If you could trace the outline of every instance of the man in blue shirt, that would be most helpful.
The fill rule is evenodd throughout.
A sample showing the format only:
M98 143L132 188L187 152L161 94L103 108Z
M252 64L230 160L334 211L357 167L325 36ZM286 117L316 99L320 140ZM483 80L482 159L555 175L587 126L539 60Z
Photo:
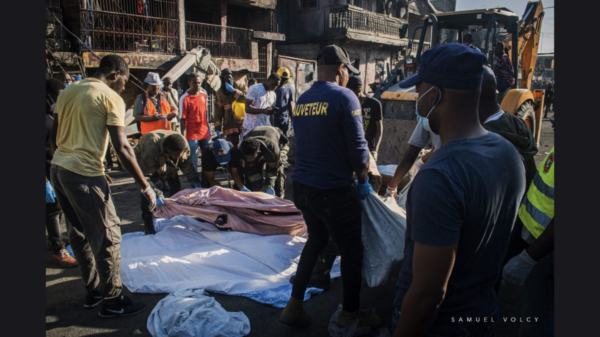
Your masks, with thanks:
M282 67L277 72L281 77L281 82L279 86L275 91L276 97L275 105L276 111L273 117L272 125L281 129L287 138L288 133L290 121L289 116L292 114L294 106L294 96L293 91L287 84L290 78L290 74L288 68Z
M485 55L461 44L444 44L423 53L418 73L400 83L401 88L415 86L419 96L416 105L416 118L422 126L440 136L441 146L421 169L412 184L407 201L407 228L405 242L405 259L399 277L394 303L394 336L492 336L492 323L499 321L499 306L494 284L500 275L511 232L525 188L525 170L522 158L513 145L499 135L485 130L479 122L478 108Z
M336 244L342 258L341 272L344 289L343 309L336 322L342 326L350 326L358 317L360 326L376 327L382 322L377 315L371 315L359 310L362 275L363 246L361 239L361 204L359 200L369 194L368 174L369 152L363 132L361 106L355 94L344 86L348 83L349 73L359 74L358 70L352 66L346 51L338 46L331 44L322 50L317 58L318 68L318 81L300 97L293 112L295 135L297 141L295 169L293 175L293 199L296 207L302 211L308 230L308 239L302 252L293 286L292 295L279 320L286 325L305 327L311 323L311 318L304 310L302 305L306 288L319 255L327 245L330 235ZM354 183L353 172L357 174L358 184Z

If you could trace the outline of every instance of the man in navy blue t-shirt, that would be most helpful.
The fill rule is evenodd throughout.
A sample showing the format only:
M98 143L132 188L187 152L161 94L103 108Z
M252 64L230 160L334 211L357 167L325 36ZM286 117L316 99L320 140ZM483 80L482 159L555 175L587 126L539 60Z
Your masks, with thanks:
M293 199L296 207L302 211L308 230L308 237L299 262L291 296L279 320L288 325L303 327L311 324L311 318L304 310L302 305L306 288L319 255L327 245L330 235L335 243L342 258L341 271L344 289L343 308L337 320L340 326L350 326L358 317L360 326L376 327L382 322L379 317L359 310L363 252L361 237L361 204L359 200L369 194L368 174L369 152L363 132L361 106L355 94L345 87L350 73L359 74L358 70L353 67L345 50L335 45L329 45L321 51L318 58L318 81L298 99L293 115L295 135L297 143L295 169L293 175ZM358 184L354 183L353 172L357 174Z
M405 248L405 260L400 273L394 303L396 308L393 321L396 326L394 336L492 336L492 324L499 319L498 297L493 286L500 275L511 232L525 188L525 170L523 161L513 145L499 135L484 130L479 121L478 106L485 56L478 51L460 44L446 44L428 50L422 54L420 69L417 74L400 83L401 87L415 86L419 96L416 105L417 119L422 126L440 136L442 145L422 168L412 184L407 201L407 226Z
M290 78L290 74L287 68L282 67L278 73L281 77L281 82L279 86L275 91L276 97L275 106L277 109L273 117L272 125L281 129L287 138L288 134L290 120L290 113L291 115L294 107L294 97L293 90L287 85Z

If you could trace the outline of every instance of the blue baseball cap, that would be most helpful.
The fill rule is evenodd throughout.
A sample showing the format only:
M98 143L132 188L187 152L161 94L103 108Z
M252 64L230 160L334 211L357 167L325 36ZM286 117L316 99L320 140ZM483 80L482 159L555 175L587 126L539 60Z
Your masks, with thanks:
M224 166L224 165L228 164L231 158L230 151L230 147L228 143L228 142L222 139L218 139L213 142L213 151L215 155L216 160L219 164Z
M486 60L486 56L477 50L458 43L450 43L441 45L427 50L422 54L418 73L400 82L399 87L404 88L411 87L421 82L423 82L443 88L458 90L474 90L480 88L483 74L483 69L482 67Z

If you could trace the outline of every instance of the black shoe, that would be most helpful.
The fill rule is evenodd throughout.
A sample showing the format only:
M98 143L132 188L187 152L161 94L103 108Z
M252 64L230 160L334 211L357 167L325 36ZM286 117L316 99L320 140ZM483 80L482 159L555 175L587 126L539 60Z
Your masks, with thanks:
M125 296L121 295L119 297L112 299L104 301L98 314L101 318L111 318L116 317L129 316L137 314L145 310L146 306L144 303L138 302L134 302L129 298Z
M93 308L97 306L103 301L103 297L101 294L97 293L91 293L87 292L84 301L84 308L89 309Z

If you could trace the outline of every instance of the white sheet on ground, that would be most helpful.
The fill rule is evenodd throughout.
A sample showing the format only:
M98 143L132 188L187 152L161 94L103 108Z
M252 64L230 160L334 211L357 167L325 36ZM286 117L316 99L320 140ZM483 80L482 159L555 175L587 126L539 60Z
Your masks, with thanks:
M305 242L305 238L283 235L263 236L231 231L219 231L211 224L200 222L186 216L178 216L168 220L158 221L160 230L156 235L143 236L133 235L124 235L121 245L121 275L123 282L131 292L156 293L172 293L189 289L202 289L230 294L242 294L275 288L289 283L288 279L296 270L298 261Z
M250 331L250 323L248 317L242 312L228 312L212 297L207 296L202 288L194 290L188 290L171 294L159 301L148 318L147 327L153 337L168 337L172 336L187 337L207 336L216 337L231 337L246 336Z

